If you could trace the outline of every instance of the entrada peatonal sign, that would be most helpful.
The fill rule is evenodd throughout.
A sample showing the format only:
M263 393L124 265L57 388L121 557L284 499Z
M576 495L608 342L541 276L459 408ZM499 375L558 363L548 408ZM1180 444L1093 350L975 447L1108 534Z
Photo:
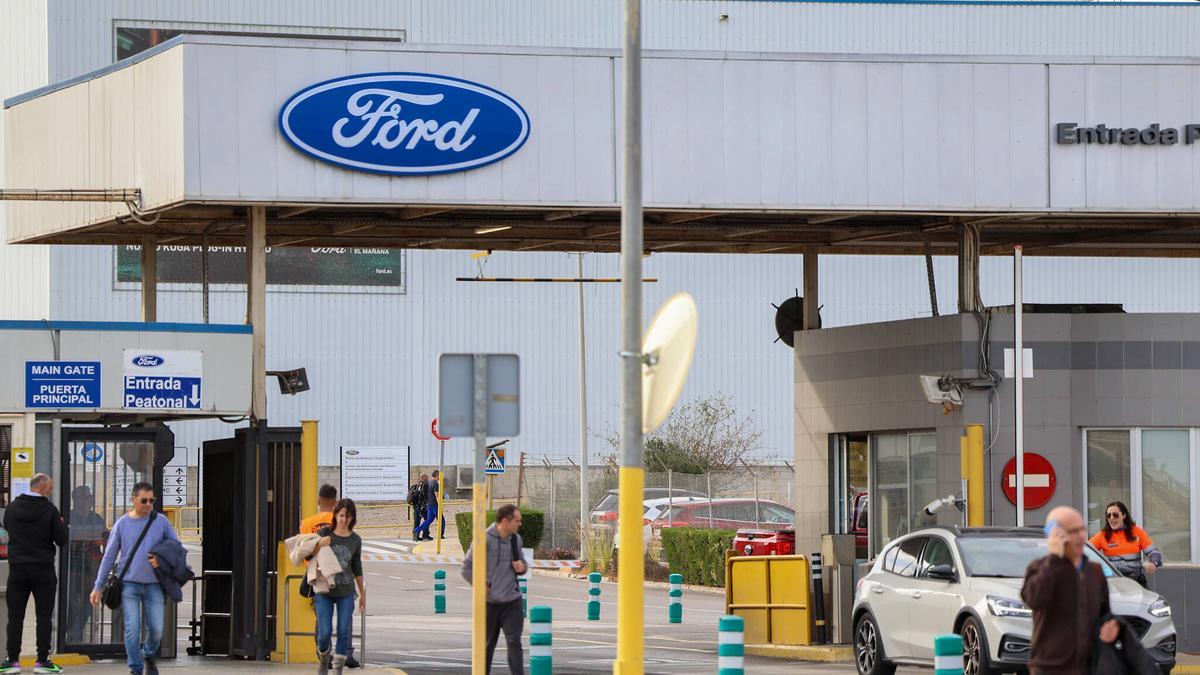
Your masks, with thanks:
M425 175L465 171L496 162L518 151L530 135L530 120L524 109L512 97L490 87L458 78L420 73L374 73L343 77L312 85L291 96L279 112L279 128L286 139L301 151L323 161L349 169L395 175Z
M1080 127L1077 123L1061 122L1055 125L1056 144L1144 145L1173 145L1181 142L1187 146L1200 139L1200 124L1188 124L1181 128L1161 127L1159 123L1154 123L1144 128L1128 127L1111 127L1101 124L1091 127Z

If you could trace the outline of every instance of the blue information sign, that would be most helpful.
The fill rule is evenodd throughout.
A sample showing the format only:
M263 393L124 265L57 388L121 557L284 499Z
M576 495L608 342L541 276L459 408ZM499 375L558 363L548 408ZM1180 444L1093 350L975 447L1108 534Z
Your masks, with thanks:
M65 408L100 408L101 362L63 361L26 361L25 404L26 408L60 409Z
M195 410L201 409L201 388L202 378L198 376L193 377L168 375L132 375L126 374L123 379L123 409L172 409Z

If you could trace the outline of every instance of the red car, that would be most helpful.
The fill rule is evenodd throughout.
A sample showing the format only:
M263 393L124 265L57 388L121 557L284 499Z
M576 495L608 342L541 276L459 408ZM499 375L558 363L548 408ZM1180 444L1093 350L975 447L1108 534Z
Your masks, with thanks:
M793 528L783 530L739 530L730 548L738 555L752 556L765 555L791 555L796 553L795 546L795 532Z
M755 500L751 498L722 498L710 500L700 499L675 505L668 511L658 516L653 523L653 527L690 527L735 530L749 529L766 530L780 530L793 527L795 515L793 509L778 503L760 499L757 503L757 516Z

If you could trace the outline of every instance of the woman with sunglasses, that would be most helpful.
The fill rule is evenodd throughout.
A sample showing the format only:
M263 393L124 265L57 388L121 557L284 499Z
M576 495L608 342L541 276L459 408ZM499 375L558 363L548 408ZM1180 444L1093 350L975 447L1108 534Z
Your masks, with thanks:
M358 610L365 613L365 588L363 578L361 557L362 539L352 531L356 523L356 506L352 499L342 499L335 506L333 512L333 531L328 535L320 538L312 553L313 557L322 546L330 547L336 556L342 571L332 577L328 593L316 593L314 600L317 622L318 674L325 675L332 668L337 675L342 675L350 645L357 588ZM335 610L337 614L337 636L336 645L331 645L333 633L333 621Z
M1103 555L1124 575L1134 579L1144 586L1147 586L1147 574L1153 575L1156 569L1162 565L1162 555L1149 535L1134 523L1125 504L1119 501L1112 501L1106 508L1106 523L1103 529L1091 538L1090 544Z

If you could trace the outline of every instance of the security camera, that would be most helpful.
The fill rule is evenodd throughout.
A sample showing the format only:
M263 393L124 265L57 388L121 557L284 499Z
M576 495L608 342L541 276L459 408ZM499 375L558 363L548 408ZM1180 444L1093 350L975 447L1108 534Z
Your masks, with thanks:
M952 494L945 497L934 500L924 507L924 511L927 515L932 516L940 509L947 506L953 506L962 512L965 506L963 500Z
M961 406L963 402L961 389L951 376L940 376L920 375L919 377L922 388L928 402L945 406Z

